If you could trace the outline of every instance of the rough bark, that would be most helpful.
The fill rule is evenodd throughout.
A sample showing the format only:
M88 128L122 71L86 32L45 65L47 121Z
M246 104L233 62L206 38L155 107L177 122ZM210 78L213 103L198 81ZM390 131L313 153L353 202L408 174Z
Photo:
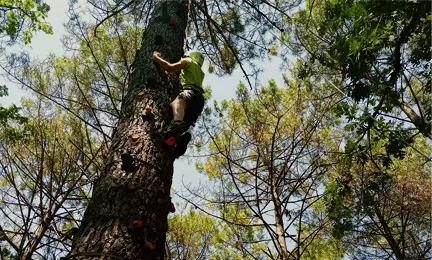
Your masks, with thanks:
M188 12L188 3L184 1L169 1L155 1L152 17L144 33L141 49L137 53L128 85L128 92L123 101L120 119L113 137L111 146L107 155L104 173L95 185L92 198L84 215L79 232L73 243L68 259L164 259L165 238L170 201L170 190L172 182L174 160L161 137L161 133L172 118L169 104L178 92L178 79L168 80L167 74L152 61L152 52L161 51L162 57L170 61L177 61L182 56ZM136 234L130 229L131 221L142 220L143 226ZM143 119L141 115L147 107L151 108L153 116ZM127 157L121 158L125 154L129 154L133 160L133 167L127 163ZM139 140L132 139L132 135L137 135ZM172 24L172 18L176 18L176 23Z

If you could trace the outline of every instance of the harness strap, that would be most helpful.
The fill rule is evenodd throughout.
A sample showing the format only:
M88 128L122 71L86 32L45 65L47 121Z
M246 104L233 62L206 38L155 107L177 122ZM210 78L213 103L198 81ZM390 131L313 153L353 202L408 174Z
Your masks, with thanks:
M191 90L195 90L201 93L202 95L204 92L204 90L200 87L196 85L186 85L182 87L184 88L182 89L186 90L190 89Z

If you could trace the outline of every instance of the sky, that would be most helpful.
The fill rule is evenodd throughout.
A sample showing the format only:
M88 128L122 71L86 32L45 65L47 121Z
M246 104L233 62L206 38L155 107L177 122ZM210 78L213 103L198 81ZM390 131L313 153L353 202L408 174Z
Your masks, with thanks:
M28 51L32 58L43 60L50 54L54 54L59 56L65 54L61 40L62 36L67 34L64 25L68 20L67 12L68 6L68 0L43 0L51 7L48 16L48 21L53 27L54 35L49 35L42 33L38 33L33 39L30 47L25 47L24 50ZM240 69L236 69L230 76L220 77L206 72L206 76L204 80L204 86L212 86L212 98L218 101L233 98L235 94L236 88L240 80L244 80L243 75ZM195 169L193 161L183 157L175 161L174 170L173 188L178 191L182 189L183 183L195 185L200 181L205 181L206 177L202 174L198 173ZM20 107L20 102L21 98L31 96L32 93L28 91L0 76L0 85L6 85L9 90L9 96L0 98L0 105L7 106L14 104ZM274 60L266 60L261 63L261 68L266 68L260 77L260 83L266 83L270 79L275 79L277 83L282 83L282 76L279 68L280 60L272 59ZM181 201L174 196L173 198L175 202ZM212 99L208 103L213 104ZM206 62L203 67L206 67Z

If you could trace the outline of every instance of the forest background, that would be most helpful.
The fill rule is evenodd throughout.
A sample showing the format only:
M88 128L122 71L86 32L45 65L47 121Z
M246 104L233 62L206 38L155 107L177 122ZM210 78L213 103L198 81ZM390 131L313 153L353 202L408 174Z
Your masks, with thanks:
M186 48L196 47L206 52L205 79L207 103L206 110L193 132L194 138L185 157L175 161L171 195L178 210L169 216L169 224L162 254L168 259L427 259L431 257L431 176L430 172L431 104L431 5L426 1L194 1L190 2L185 41ZM104 160L125 99L134 63L152 7L163 1L43 1L12 0L0 2L1 59L2 77L0 121L1 132L0 187L0 259L58 259L71 253L85 234L79 229L96 181L103 172ZM98 251L129 257L130 252L122 252L119 244Z

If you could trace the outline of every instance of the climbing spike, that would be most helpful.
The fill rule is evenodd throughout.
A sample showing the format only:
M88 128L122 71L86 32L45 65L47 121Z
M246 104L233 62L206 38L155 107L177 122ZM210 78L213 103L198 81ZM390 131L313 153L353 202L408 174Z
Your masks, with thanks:
M145 114L148 115L152 114L152 109L148 107L146 108L145 109Z
M145 93L142 91L138 93L136 97L136 100L139 101L143 100L144 96Z
M150 249L154 249L155 248L154 244L148 241L146 241L145 246Z
M144 224L142 220L131 220L133 219L129 220L128 230L131 234L136 235L142 235L144 231Z
M143 113L142 116L143 120L145 121L153 117L154 115L152 113L152 109L148 107L146 108L145 108Z
M175 210L175 206L172 202L170 205L170 211L171 213L175 213L176 209Z
M169 138L165 141L168 146L173 146L174 145L176 141L175 137L171 137Z
M135 184L131 183L127 183L127 188L132 191L135 190Z
M131 138L133 142L135 142L139 139L139 135L135 134L133 134Z
M140 220L134 220L132 223L133 228L142 228L143 226L143 222Z

